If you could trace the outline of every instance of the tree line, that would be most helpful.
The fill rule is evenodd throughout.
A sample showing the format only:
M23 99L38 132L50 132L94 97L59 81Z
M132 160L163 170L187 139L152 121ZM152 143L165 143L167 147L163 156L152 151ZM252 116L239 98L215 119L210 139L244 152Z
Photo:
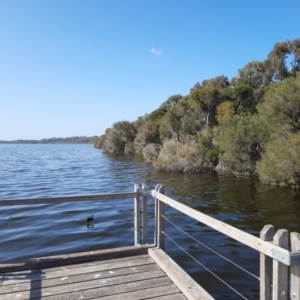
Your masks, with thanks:
M96 136L89 137L83 136L72 136L74 137L59 138L55 137L47 139L35 140L24 140L22 139L10 141L6 141L0 140L0 144L93 144L98 137Z
M262 181L296 186L300 186L300 162L299 158L300 150L300 37L294 40L276 43L264 61L251 61L238 71L236 76L230 80L226 76L222 75L195 83L188 95L172 95L155 110L150 113L138 118L134 122L124 121L117 122L95 141L94 146L112 153L124 152L142 154L146 161L152 162L157 171L178 172L202 172L209 169L220 170L233 173L237 175L258 176Z

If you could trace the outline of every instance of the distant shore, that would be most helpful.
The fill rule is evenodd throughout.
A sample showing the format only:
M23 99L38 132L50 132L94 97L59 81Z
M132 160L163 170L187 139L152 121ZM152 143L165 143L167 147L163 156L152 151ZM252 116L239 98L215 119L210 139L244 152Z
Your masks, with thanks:
M0 140L0 144L93 144L98 137L98 136L87 137L85 136L73 136L75 137L57 138L53 138L37 140L22 140L24 139L9 141Z

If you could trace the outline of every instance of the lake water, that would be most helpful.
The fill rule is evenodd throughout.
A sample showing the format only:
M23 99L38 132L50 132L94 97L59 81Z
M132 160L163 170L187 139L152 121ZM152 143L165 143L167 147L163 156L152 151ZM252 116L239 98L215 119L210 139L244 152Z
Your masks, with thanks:
M231 175L203 174L171 174L157 173L138 156L132 155L113 155L105 153L91 145L9 145L0 145L0 199L7 199L69 195L132 192L135 183L144 183L153 188L159 183L166 186L165 194L189 206L235 227L257 236L265 224L272 224L278 229L283 228L292 231L300 232L300 195L297 189L265 185L253 178L237 178ZM133 245L133 198L119 201L97 201L26 206L0 207L0 262L16 261L29 257L35 257L118 247ZM166 217L181 229L222 255L226 257L259 277L259 253L170 208L166 208ZM259 299L259 280L238 269L200 245L166 221L166 233L186 251L248 299ZM236 294L188 256L170 240L166 238L166 252L211 294L215 299L242 299ZM151 199L150 208L148 243L153 242L153 201ZM94 227L90 228L86 226L86 217L94 215Z

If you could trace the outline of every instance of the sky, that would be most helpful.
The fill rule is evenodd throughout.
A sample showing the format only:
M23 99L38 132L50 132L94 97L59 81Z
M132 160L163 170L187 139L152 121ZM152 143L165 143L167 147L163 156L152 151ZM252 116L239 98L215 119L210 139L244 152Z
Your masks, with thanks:
M237 75L237 71L252 60L265 60L275 43L300 38L300 23L296 13L300 11L300 0L110 0L109 0L0 0L0 140L37 139L56 137L87 136L102 135L114 122L126 120L132 121L156 109L173 94L187 95L195 83L223 74L230 79Z

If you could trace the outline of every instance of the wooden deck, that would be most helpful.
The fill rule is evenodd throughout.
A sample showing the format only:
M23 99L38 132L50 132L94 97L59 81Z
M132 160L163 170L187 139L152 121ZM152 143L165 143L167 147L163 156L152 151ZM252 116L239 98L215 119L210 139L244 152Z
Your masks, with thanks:
M24 263L0 265L1 279L0 300L11 299L110 299L114 300L154 299L171 300L194 299L206 299L206 292L185 273L160 249L149 249L145 247L128 247L124 248L84 253L28 260ZM174 283L184 283L184 287L179 287ZM170 266L171 273L176 274L167 274ZM162 260L162 268L158 264ZM167 273L162 269L167 268ZM204 297L198 297L203 293ZM188 293L185 295L185 288Z

